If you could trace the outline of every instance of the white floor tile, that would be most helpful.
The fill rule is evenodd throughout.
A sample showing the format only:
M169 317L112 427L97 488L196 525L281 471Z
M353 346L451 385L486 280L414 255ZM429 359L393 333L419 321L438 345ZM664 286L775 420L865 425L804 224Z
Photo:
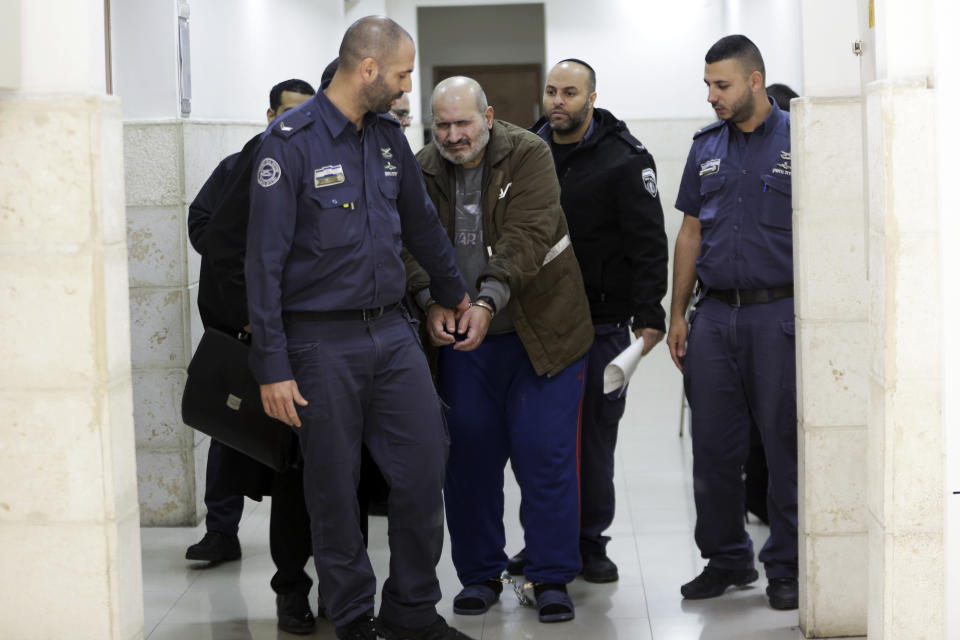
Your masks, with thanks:
M691 460L689 434L679 438L681 379L662 344L641 364L631 386L618 443L616 481L619 510L608 533L612 538L608 551L620 568L620 582L598 586L578 579L568 587L576 606L576 620L566 623L540 624L535 609L521 606L509 588L485 616L461 616L452 614L452 597L461 589L446 547L437 569L444 600L437 607L450 623L477 640L799 640L797 612L777 612L766 603L764 578L749 588L732 590L720 598L696 602L682 600L679 586L696 576L704 564L693 541L695 514L692 499ZM201 538L205 527L142 529L145 615L145 637L154 640L285 640L295 637L276 630L274 595L268 584L273 570L268 548L269 501L259 503L247 500L240 530L243 559L211 568L184 560L185 548ZM508 468L505 494L506 553L513 554L523 546L523 534L518 522L519 490ZM386 542L386 519L371 518L371 558L378 576L384 579L389 557ZM758 552L768 532L764 526L751 524L748 528ZM311 638L333 640L335 636L329 623L322 619Z

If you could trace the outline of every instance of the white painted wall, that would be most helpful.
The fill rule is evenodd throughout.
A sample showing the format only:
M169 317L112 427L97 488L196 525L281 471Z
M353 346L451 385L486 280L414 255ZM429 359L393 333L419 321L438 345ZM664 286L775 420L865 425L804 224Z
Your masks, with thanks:
M778 82L786 84L799 93L803 94L803 70L804 62L801 35L801 2L797 0L726 0L727 16L725 27L726 33L739 33L747 36L758 46L764 58L767 75L767 84Z
M21 49L20 4L19 0L5 0L2 9L5 19L0 22L0 90L14 90L20 87L22 74L21 65Z
M270 87L282 80L297 76L317 86L324 68L336 55L344 29L344 2L336 0L189 0L192 89L191 119L264 122ZM179 100L177 66L177 8L175 0L127 0L113 3L115 92L122 98L125 120L169 119L179 117Z
M657 0L600 0L588 5L579 0L544 0L546 60L547 67L565 57L579 57L591 63L598 72L598 103L626 120L692 118L712 118L702 81L704 55L711 44L728 33L743 33L757 42L766 59L771 81L784 82L803 94L802 58L800 32L800 0L686 0L668 3ZM475 0L386 0L386 12L418 38L417 7L465 7L480 4ZM496 17L497 5L515 4L504 0L482 2ZM422 86L418 75L413 86ZM414 113L415 120L420 120L421 113ZM501 49L497 54L504 55L509 51Z
M386 0L345 0L345 9L346 15L345 26L348 26L360 18L370 15L387 15Z
M938 154L940 201L940 242L942 333L941 339L945 355L942 359L942 405L944 427L945 509L945 634L946 638L960 638L960 611L956 605L960 600L960 494L960 448L960 400L955 392L960 386L960 334L954 329L960 322L960 302L954 292L953 275L960 273L960 254L955 249L955 240L960 234L960 222L956 214L960 207L960 198L953 184L952 170L954 151L960 143L960 132L945 124L952 121L960 96L960 70L955 62L960 58L960 43L954 35L954 27L960 20L960 5L954 0L935 0L935 55L937 120L941 123L938 130Z
M702 117L712 119L702 79L705 53L711 44L724 34L723 2L715 0L701 0L669 3L652 0L608 0L596 3L596 10L585 11L583 3L572 0L547 0L546 5L547 37L547 66L567 57L577 57L588 61L597 71L597 105L608 109L624 120Z
M852 53L853 43L859 39L867 39L860 27L860 14L866 10L866 0L855 1L851 0L804 0L801 11L802 55L804 90L801 95L820 97L842 97L859 96L861 92L861 59ZM872 50L866 60L873 61L874 55Z
M279 81L295 77L305 80L317 88L324 68L336 56L344 30L344 4L341 0L191 0L191 35L193 82L193 111L190 118L253 121L265 121L269 89Z
M177 63L177 41L178 17L176 0L127 0L111 3L112 66L114 94L120 96L124 120L174 118L179 114L179 101Z
M876 2L877 58L877 79L932 76L934 70L935 46L930 27L934 22L934 8L932 2L921 2L913 0L887 0ZM956 37L951 34L949 38Z
M3 25L0 29L0 87L31 92L52 92L103 93L105 89L105 32L102 0L77 0L67 3L56 0L6 0L2 6Z

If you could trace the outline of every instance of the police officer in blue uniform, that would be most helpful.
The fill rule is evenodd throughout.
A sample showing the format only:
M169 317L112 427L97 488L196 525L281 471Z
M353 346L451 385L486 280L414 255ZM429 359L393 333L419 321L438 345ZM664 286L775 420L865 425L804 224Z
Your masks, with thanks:
M431 276L430 294L445 310L441 321L452 329L456 310L465 311L469 300L450 245L425 189L414 157L396 120L386 114L393 100L410 90L415 51L410 35L387 17L366 17L350 26L341 44L338 69L329 86L302 107L275 121L262 144L251 185L251 206L245 269L253 337L251 363L268 414L297 427L304 458L304 487L311 523L320 592L338 638L465 638L436 614L440 591L435 569L443 542L443 507L441 495L448 442L440 407L413 322L400 302L406 287L400 244L405 245ZM356 489L359 476L361 442L366 444L390 485L389 510L390 577L384 582L378 620L373 617L376 582L359 528Z
M685 216L676 242L671 323L667 341L674 361L682 372L692 415L694 493L697 512L695 539L708 564L700 575L680 589L687 600L720 596L729 586L742 586L757 580L753 544L744 527L744 487L741 473L749 451L751 421L758 427L771 472L767 499L771 533L759 556L768 577L767 595L773 609L797 609L797 466L790 140L789 115L766 96L763 58L754 43L740 34L718 40L706 54L705 77L709 100L720 120L697 132L684 170L676 206ZM684 316L697 279L704 289L688 323Z

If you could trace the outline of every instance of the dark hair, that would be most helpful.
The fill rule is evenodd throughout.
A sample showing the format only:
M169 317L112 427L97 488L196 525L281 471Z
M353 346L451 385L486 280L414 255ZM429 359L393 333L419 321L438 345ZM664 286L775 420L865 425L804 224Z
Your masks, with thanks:
M754 71L759 71L765 79L765 66L760 52L756 45L748 38L742 35L731 35L722 38L712 45L705 57L705 62L709 64L728 59L737 59L748 75Z
M367 16L354 22L346 31L339 49L339 60L341 65L350 70L354 69L364 58L371 57L381 63L388 58L397 48L402 38L413 42L410 34L394 21L382 16Z
M289 79L275 85L270 91L269 96L270 108L275 111L280 105L283 91L288 91L305 95L311 96L315 95L315 91L309 83L299 79Z
M790 99L798 97L798 94L787 85L779 83L775 83L766 87L766 92L768 96L774 100L780 109L787 111L790 109Z
M329 85L339 66L339 57L332 60L325 68L321 76L320 89L323 90Z
M588 71L588 82L587 93L593 93L596 89L596 73L592 66L580 59L574 58L567 58L558 62L557 65L567 62L571 62L585 67Z

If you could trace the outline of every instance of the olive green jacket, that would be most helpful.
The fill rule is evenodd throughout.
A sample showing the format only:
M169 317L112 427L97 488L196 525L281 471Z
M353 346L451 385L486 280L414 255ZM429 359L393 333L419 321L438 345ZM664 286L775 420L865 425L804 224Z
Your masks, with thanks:
M508 284L511 294L508 306L515 328L538 375L555 375L587 352L593 340L593 327L581 273L568 234L566 220L560 205L560 189L551 152L545 142L536 135L512 124L495 120L484 156L481 200L483 236L488 262L477 281L490 277ZM441 156L433 144L429 144L417 154L428 192L452 241L454 230L456 194L454 165ZM411 257L407 256L407 291L414 295L429 284L429 276Z

